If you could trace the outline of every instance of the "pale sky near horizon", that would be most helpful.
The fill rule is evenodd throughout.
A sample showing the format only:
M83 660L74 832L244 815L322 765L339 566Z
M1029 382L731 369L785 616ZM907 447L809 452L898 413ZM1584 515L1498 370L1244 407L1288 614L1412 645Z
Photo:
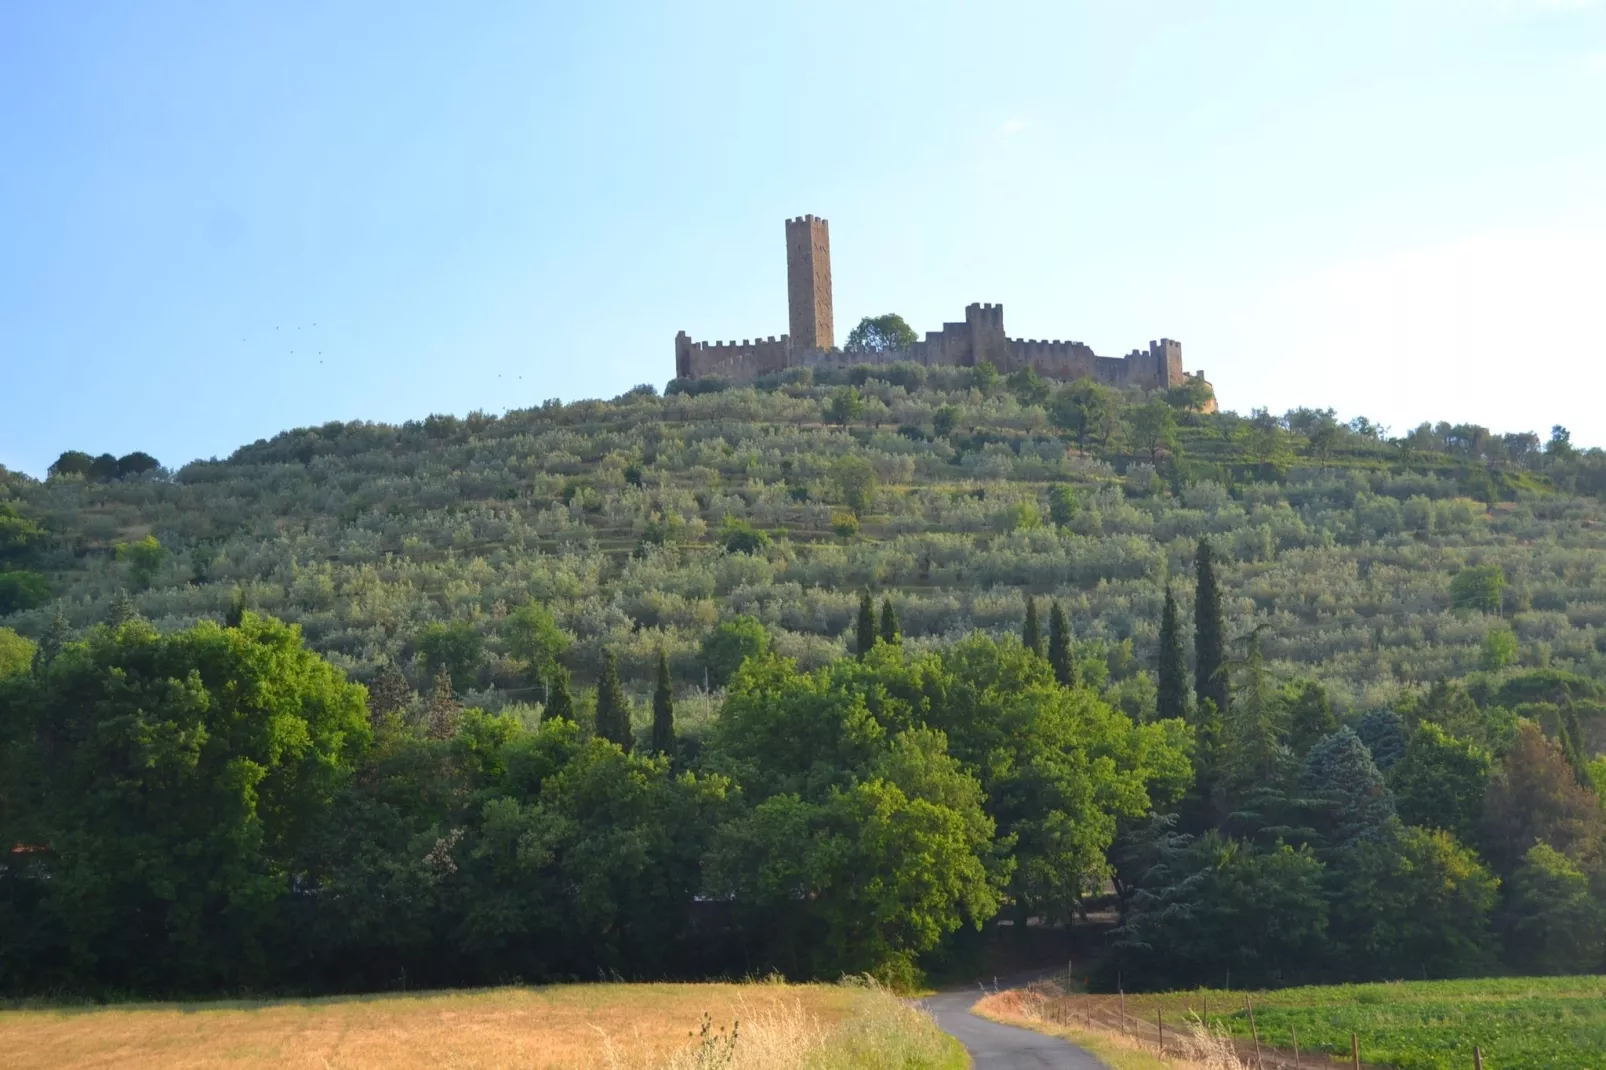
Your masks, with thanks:
M1606 446L1606 0L1362 0L1340 4L1149 2L736 3L209 4L12 4L0 13L0 464L39 475L63 449L151 453L173 467L294 427L338 419L400 420L600 396L671 378L674 332L727 341L786 331L783 218L811 212L831 220L838 343L861 315L898 311L919 331L938 328L971 301L1001 301L1012 337L1078 339L1113 357L1164 335L1181 340L1186 367L1205 369L1227 408L1325 406L1404 429L1424 419L1480 422L1501 431L1569 426L1577 443Z

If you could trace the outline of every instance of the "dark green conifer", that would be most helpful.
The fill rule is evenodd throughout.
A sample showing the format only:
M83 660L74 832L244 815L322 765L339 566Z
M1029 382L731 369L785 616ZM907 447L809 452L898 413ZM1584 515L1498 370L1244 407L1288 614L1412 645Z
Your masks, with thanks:
M1289 746L1298 755L1303 756L1321 739L1337 731L1338 721L1332 710L1326 689L1314 681L1306 681L1289 708ZM1369 742L1363 738L1363 744Z
M1207 699L1214 703L1217 713L1224 717L1230 706L1229 680L1223 668L1225 660L1224 622L1220 591L1217 583L1210 544L1204 539L1200 539L1196 559L1195 644L1195 695L1200 708Z
M610 649L603 653L603 667L598 686L595 719L596 735L618 745L628 753L631 749L634 741L630 721L630 705L618 675L616 656Z
M880 638L883 643L896 644L901 642L901 630L889 596L883 600L879 625Z
M1044 655L1044 645L1034 596L1028 595L1026 601L1026 609L1022 635L1022 642L1027 649L1040 656Z
M70 638L71 630L64 611L58 602L53 618L45 634L41 637L33 655L32 668L36 674L42 674L62 651Z
M1156 714L1159 719L1184 719L1187 714L1187 701L1186 664L1175 597L1169 585L1166 589L1159 634L1159 645L1157 671L1158 683Z
M861 659L870 651L878 640L878 633L875 609L873 600L868 590L862 593L856 628L856 652Z
M673 690L666 653L660 648L656 684L653 701L653 718L651 736L651 745L654 753L673 757L675 750L675 740Z
M554 665L549 672L543 714L543 719L555 719L574 720L573 701L569 686L569 676L567 671L562 665Z
M224 622L226 628L238 628L243 621L243 616L247 609L245 593L241 588L235 587L231 595L230 603L225 613Z
M130 594L126 589L121 587L115 592L110 606L109 615L111 626L117 627L139 616L137 608Z
M1067 618L1060 604L1056 600L1051 607L1049 626L1048 658L1060 685L1069 687L1077 684L1077 667L1074 659Z

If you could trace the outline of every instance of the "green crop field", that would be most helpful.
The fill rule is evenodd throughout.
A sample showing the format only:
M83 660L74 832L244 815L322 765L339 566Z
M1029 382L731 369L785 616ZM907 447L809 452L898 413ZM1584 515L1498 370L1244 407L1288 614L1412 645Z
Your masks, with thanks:
M1580 976L1393 983L1304 987L1252 994L1255 1021L1262 1043L1287 1048L1296 1028L1301 1050L1349 1054L1351 1032L1359 1038L1364 1062L1407 1070L1446 1070L1473 1067L1473 1046L1482 1048L1486 1070L1594 1070L1606 1065L1606 976ZM1251 1029L1243 992L1200 990L1126 999L1131 1017L1152 1019L1157 1006L1169 1018L1203 1010L1208 999L1211 1022L1223 1025L1234 1035L1248 1037Z

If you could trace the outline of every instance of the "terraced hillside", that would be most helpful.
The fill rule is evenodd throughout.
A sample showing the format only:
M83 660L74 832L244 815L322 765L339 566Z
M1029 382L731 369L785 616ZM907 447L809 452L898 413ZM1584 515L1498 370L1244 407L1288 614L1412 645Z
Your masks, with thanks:
M1402 690L1486 666L1557 667L1599 676L1606 576L1598 573L1606 510L1588 491L1599 479L1600 457L1565 443L1441 423L1392 439L1364 419L1341 425L1325 412L1198 415L1181 399L1051 394L1041 381L893 366L878 380L857 369L834 383L806 379L659 397L643 388L614 399L386 425L354 423L291 430L218 459L114 480L8 478L13 509L49 532L32 563L56 600L11 613L3 623L38 638L59 607L75 629L106 618L120 589L161 629L224 613L233 599L301 625L313 646L364 680L394 661L421 690L428 685L417 642L431 622L464 621L485 643L453 677L458 694L491 709L541 698L506 647L501 624L511 610L532 599L547 603L575 640L569 665L586 679L611 648L629 687L645 690L662 648L686 700L705 682L697 647L719 620L746 613L764 622L780 650L813 667L847 650L861 589L890 599L910 644L1019 627L1026 592L1064 605L1084 660L1106 666L1110 695L1135 714L1153 702L1149 676L1165 580L1188 571L1197 538L1210 536L1222 558L1230 635L1258 627L1274 671L1323 678L1341 712L1389 704ZM1479 611L1452 607L1452 580L1493 565L1505 583ZM1185 614L1192 584L1177 584Z

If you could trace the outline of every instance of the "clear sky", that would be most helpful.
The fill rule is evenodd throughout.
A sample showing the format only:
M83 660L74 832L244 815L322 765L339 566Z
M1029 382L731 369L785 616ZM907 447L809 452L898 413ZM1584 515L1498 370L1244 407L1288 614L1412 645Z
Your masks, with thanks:
M1182 340L1186 367L1204 369L1228 408L1330 406L1402 429L1424 419L1474 420L1504 431L1569 426L1577 443L1606 444L1606 0L1464 0L984 2L422 3L9 3L0 14L0 463L39 475L61 450L148 451L174 467L295 426L335 419L399 420L617 393L673 375L673 334L733 340L786 331L783 218L810 212L831 220L838 343L861 315L897 311L923 332L975 301L1003 302L1011 336L1081 340L1112 356L1164 335Z

